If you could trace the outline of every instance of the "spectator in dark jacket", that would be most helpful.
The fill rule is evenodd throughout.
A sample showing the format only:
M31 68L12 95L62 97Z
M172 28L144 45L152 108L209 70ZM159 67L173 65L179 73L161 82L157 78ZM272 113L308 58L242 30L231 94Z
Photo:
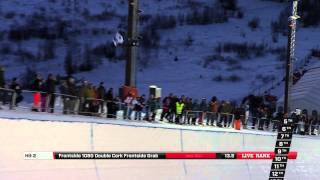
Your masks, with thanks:
M191 105L193 105L192 98L187 98L185 104L184 112L185 114L185 119L183 123L186 124L190 124L192 117L191 118L190 113L192 113L193 106Z
M251 115L252 119L252 129L256 129L255 128L257 122L258 116L259 111L258 113L258 109L260 106L260 102L258 101L260 101L258 97L253 95L249 95L248 97L248 101Z
M299 132L299 126L297 125L300 125L301 119L301 110L297 108L298 109L294 109L296 110L292 112L291 117L293 120L294 125L293 126L293 133L296 134ZM280 122L282 122L282 119L280 119ZM280 125L282 124L280 123L279 123ZM280 127L279 125L278 129Z
M114 88L110 88L107 92L105 96L105 98L107 109L107 118L115 118L116 116L116 110L118 106L115 102L114 100L113 89Z
M22 90L20 85L17 81L17 78L13 78L12 81L11 86L10 84L10 89L14 90L16 94L15 105L16 106L18 106L18 102L19 104L22 100L23 102L24 97L22 95Z
M114 97L113 96L113 88L110 88L107 92L105 96L105 100L108 101L113 101Z
M213 125L215 125L216 122L217 124L218 115L219 105L218 100L215 96L213 97L212 98L209 104L210 109L210 113L208 115L207 125L215 126Z
M48 108L48 112L52 113L54 112L55 96L56 86L57 82L55 76L54 76L51 74L49 74L45 84L46 84L47 100Z
M303 135L309 135L310 127L310 119L308 115L308 112L305 108L302 112L302 116L301 116L303 123L304 127L300 127L300 134Z
M206 113L208 110L207 101L206 103L206 98L202 98L202 100L200 104L200 111L202 112L200 112L198 124L201 125L203 125L204 121L205 121Z
M40 92L41 90L41 85L43 84L43 80L41 76L41 75L38 74L36 77L36 78L33 83L32 86L32 90L35 91Z
M4 71L5 71L3 66L1 64L0 66L0 88L5 88L5 82ZM0 89L0 102L1 100L4 105L5 103L5 99L6 99L5 95L6 97L6 93L5 91ZM0 108L1 110L1 105Z
M70 100L70 110L72 114L75 114L79 112L80 100L78 98L78 90L76 85L75 82L74 78L69 78L67 82L68 93Z
M89 107L90 101L88 99L91 93L90 92L90 86L88 82L89 81L83 81L82 85L79 88L79 94L78 94L80 98L79 110L79 114L83 114L84 115L88 113L89 111Z
M163 121L163 118L165 118L169 120L170 122L170 112L169 107L170 109L170 103L171 99L170 96L168 96L164 98L162 102L162 111L160 119L160 121Z
M272 131L276 131L278 128L280 124L280 123L283 119L284 114L283 109L284 108L280 106L276 109L278 110L273 114L273 124Z
M3 66L1 64L0 67L0 88L4 88L5 86L5 77L4 72L5 70Z
M41 111L43 112L47 112L47 106L48 108L47 99L47 86L46 81L45 83L42 79L40 87L41 97Z
M313 110L311 116L311 135L316 135L315 132L315 131L317 128L319 120L318 113L316 110Z
M77 89L73 78L69 78L65 83L64 81L60 87L60 92L62 95L63 105L64 103L63 109L63 113L66 114L75 114L77 110L78 112L79 103L77 100Z
M170 99L169 111L170 113L170 120L168 121L173 122L173 120L176 115L176 101L177 103L179 99L178 98L178 97L171 94L169 95Z
M102 82L100 82L99 87L97 89L97 98L103 100L105 99L106 94L106 90L104 86L104 83ZM101 111L101 113L104 113L104 109L105 105L104 101L99 101L99 108Z
M189 113L190 119L191 117L191 121L190 123L188 119L188 124L196 125L197 117L198 119L199 115L200 107L197 99L195 99L192 104L192 112Z
M143 97L137 97L136 102L137 103L134 103L135 119L136 120L141 120L141 114L143 109L145 105L145 104L144 100L145 101Z
M224 127L228 127L232 126L231 121L232 123L232 114L231 114L233 111L233 107L230 102L231 101L226 101L224 105L221 110L222 115L223 113L224 119Z
M244 124L245 120L245 110L244 105L239 106L241 107L235 108L234 113L234 119L236 120L240 120L242 122L242 126Z
M92 115L99 116L99 109L102 101L99 100L98 95L99 97L98 92L98 88L97 90L96 86L92 86L91 93L92 93L92 97L93 99L91 100L90 107L90 112L92 112Z
M147 102L147 109L146 120L149 121L154 121L155 119L156 113L157 103L157 99L153 96L155 95L150 95L150 96Z
M268 111L267 113L268 110L267 107L263 106L262 105L259 109L259 122L258 129L260 130L264 130L264 124L266 123L268 114L267 115Z
M131 120L131 117L134 106L133 103L135 99L135 97L134 97L132 92L129 92L127 96L124 101L125 107L124 115L124 119L128 119Z
M67 82L63 81L65 82L62 82L62 83L59 89L60 89L60 93L62 94L61 96L63 104L63 114L68 114L70 113L69 102L70 98L66 95L68 95L68 89Z

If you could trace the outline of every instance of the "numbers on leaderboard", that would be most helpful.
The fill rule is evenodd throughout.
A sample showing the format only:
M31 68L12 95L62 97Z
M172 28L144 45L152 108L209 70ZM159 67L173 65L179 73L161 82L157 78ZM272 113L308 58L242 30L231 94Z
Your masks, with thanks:
M274 177L278 177L279 173L280 172L274 171L276 172L272 172L272 176Z
M287 156L281 156L279 157L275 157L275 161L278 162L286 162L287 160Z
M292 129L292 127L290 126L283 126L282 128L282 132L288 132L289 130L289 133Z
M279 133L278 138L279 139L291 139L292 136L291 133Z

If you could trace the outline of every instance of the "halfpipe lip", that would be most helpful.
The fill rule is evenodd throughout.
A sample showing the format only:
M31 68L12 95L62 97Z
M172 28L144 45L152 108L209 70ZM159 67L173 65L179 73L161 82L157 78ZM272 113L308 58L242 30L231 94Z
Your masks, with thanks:
M187 131L196 132L219 133L223 133L240 134L251 135L268 136L272 136L276 137L278 132L255 131L248 129L237 130L233 129L229 129L214 127L190 126L185 127L180 125L170 124L155 123L134 121L118 119L112 119L96 117L76 115L62 115L37 112L15 111L8 111L4 110L6 111L1 111L0 119L15 120L37 121L40 122L75 123L84 123L91 124L108 125L123 126L135 128L146 128L163 129L170 130ZM295 138L320 139L319 137L315 136L316 137L310 136L294 135Z

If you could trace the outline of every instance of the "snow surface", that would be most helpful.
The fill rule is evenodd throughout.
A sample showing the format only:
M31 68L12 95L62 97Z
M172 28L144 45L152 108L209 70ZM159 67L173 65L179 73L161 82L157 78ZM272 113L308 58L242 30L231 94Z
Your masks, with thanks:
M28 160L23 160L23 152L28 151L107 151L156 152L207 151L273 151L276 139L275 134L265 132L243 131L201 127L187 127L156 123L152 124L144 122L137 123L120 120L112 120L75 116L62 116L48 114L11 111L0 111L0 174L1 180L52 180L71 180L75 179L79 180L130 179L164 179L168 180L195 179L200 180L211 179L239 179L262 180L268 178L271 165L271 160L242 161L236 160L96 160L60 160L40 160L36 161ZM320 164L320 137L310 137L294 136L292 143L292 151L298 151L298 160L289 160L285 179L296 180L315 180L318 176L318 168Z

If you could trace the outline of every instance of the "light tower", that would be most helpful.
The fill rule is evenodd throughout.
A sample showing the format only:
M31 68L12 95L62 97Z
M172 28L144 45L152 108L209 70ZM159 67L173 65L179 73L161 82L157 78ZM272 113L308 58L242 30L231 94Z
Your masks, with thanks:
M128 30L126 48L127 46L127 58L125 72L125 85L122 89L122 94L123 98L125 96L130 92L134 93L136 96L138 92L136 86L136 65L138 49L138 21L139 17L138 17L140 12L138 8L139 7L138 0L128 0Z
M278 130L277 141L275 147L275 156L273 159L269 176L269 180L283 180L285 176L288 158L288 154L290 150L293 131L294 122L290 114L291 110L290 109L290 94L291 88L293 84L292 80L293 58L294 60L295 45L296 21L299 17L297 14L298 0L292 0L292 15L288 19L288 27L289 31L288 38L287 54L286 67L285 81L284 98L284 119L280 120Z
M296 28L296 20L300 17L297 15L298 1L300 0L293 0L292 9L292 15L289 17L288 22L289 33L288 36L287 55L286 66L285 85L285 90L284 95L285 93L284 102L284 114L289 115L290 111L290 96L291 88L293 84L292 78L293 70L293 64L295 49Z

